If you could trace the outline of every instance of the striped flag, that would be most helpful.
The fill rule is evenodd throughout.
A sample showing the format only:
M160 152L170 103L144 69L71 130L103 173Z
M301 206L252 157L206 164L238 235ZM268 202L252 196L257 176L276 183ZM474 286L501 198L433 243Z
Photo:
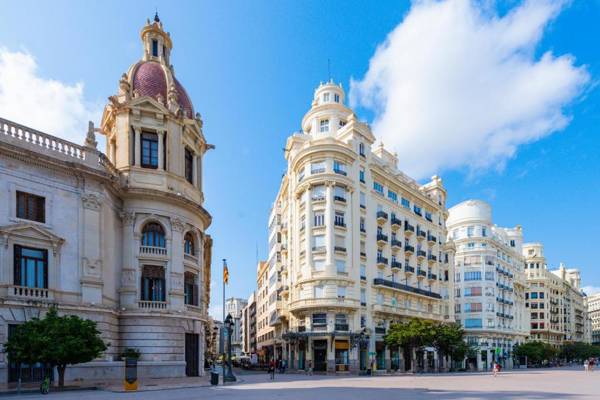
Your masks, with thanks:
M227 265L224 259L223 266L223 280L224 284L228 284L229 280L229 273Z

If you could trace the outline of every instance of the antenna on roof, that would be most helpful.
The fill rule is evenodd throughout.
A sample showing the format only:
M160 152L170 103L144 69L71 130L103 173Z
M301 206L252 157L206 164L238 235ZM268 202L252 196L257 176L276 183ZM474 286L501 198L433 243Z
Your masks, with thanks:
M155 12L154 21L158 23L159 21L160 23L160 20L158 14L157 8L155 8Z
M332 81L331 80L331 65L329 57L327 61L328 65L327 63L328 71L328 82Z

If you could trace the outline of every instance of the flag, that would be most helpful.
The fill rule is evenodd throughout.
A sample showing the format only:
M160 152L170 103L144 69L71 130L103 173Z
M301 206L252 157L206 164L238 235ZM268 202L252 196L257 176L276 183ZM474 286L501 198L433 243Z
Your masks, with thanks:
M224 260L223 267L223 280L224 284L228 284L229 278L229 273L227 265L225 261Z

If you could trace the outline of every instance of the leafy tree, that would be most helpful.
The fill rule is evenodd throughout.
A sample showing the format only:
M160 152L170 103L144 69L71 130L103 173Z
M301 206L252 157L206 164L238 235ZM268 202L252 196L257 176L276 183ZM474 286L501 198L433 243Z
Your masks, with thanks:
M435 332L435 325L432 321L414 318L406 322L392 323L387 333L384 338L386 345L391 346L398 346L413 354L413 350L418 350L423 347L433 345ZM412 364L414 365L414 359Z
M560 357L568 361L583 360L592 357L597 357L600 353L600 348L596 346L587 343L579 342L566 342L561 348L560 353Z
M433 326L433 338L432 345L437 350L440 357L450 356L455 360L463 360L471 347L464 340L465 332L461 325L456 323L438 323Z
M59 387L64 387L64 376L67 365L88 362L100 356L102 352L106 350L107 346L102 340L99 332L94 321L82 319L74 315L60 316L55 308L51 308L43 319L35 318L17 327L15 334L11 337L5 345L5 351L10 359L19 363L23 362L28 363L41 362L52 367L56 366L59 374Z
M546 343L538 341L533 341L522 344L516 346L514 350L514 355L518 357L527 357L528 361L534 364L539 364L545 361L549 361L556 357L558 353L556 349L552 346Z

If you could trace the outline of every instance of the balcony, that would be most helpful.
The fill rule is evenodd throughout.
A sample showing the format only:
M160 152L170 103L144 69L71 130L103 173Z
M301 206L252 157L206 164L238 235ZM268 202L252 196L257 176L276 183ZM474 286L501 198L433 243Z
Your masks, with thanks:
M379 223L383 223L387 221L388 217L388 215L386 212L382 211L378 211L376 215L377 220Z
M437 299L441 299L441 295L437 293L432 292L428 290L417 288L411 286L388 280L380 278L374 278L373 284L377 286L382 286L411 293L428 297Z
M340 324L336 323L335 326L335 331L340 331L344 332L349 331L349 324Z
M401 241L400 241L396 239L392 239L391 242L391 247L394 249L399 249L403 246L401 246Z
M364 227L360 227L360 231L362 234L366 234L366 229Z
M360 255L361 257L365 257L365 259L367 255L366 252L362 251L361 250Z
M346 297L335 297L312 298L306 299L302 299L294 301L289 304L289 312L296 312L311 309L331 308L348 309L359 309L359 301L357 300Z
M417 268L417 276L418 278L422 278L427 276L427 272L424 270L420 268Z
M339 202L345 203L346 202L346 198L341 196L334 196L334 201Z
M406 234L409 235L415 232L415 228L414 226L409 224L408 221L405 221L405 225L404 229Z
M378 256L377 259L377 264L381 266L387 266L388 264L388 260L387 258L382 256Z
M427 279L433 281L437 280L437 275L433 273L429 272L427 274Z
M167 309L167 302L163 301L149 301L142 300L138 301L138 308L142 309L159 310L163 309Z
M388 236L382 233L378 233L377 236L377 240L378 244L383 245L387 243L388 241Z
M326 247L324 246L313 246L312 249L313 253L322 253L326 251Z
M344 228L346 228L346 226L345 222L341 221L335 221L334 224L334 226Z
M429 254L427 257L429 263L432 264L436 262L437 262L437 256L433 255L434 254Z
M425 231L418 229L417 230L416 235L417 233L417 238L418 240L422 240L426 238L427 237L427 233Z
M8 297L21 299L26 300L53 300L53 292L47 288L43 288L29 287L12 285L8 287Z
M400 262L396 261L393 260L391 263L391 268L395 268L400 269L402 268L402 264Z
M345 176L347 176L347 172L343 170L339 169L334 169L334 173Z
M427 240L430 244L431 243L435 244L437 242L437 238L433 235L427 235Z
M400 228L402 225L402 221L395 216L393 215L391 218L391 227L394 229Z
M154 256L163 257L167 255L167 250L165 247L145 246L140 246L140 250L139 248L140 255L147 256L156 257Z
M415 249L414 246L406 244L404 247L405 254L406 253L414 254Z
M421 259L425 259L427 257L427 253L423 250L417 250L416 255L417 253L417 257Z
M405 273L411 273L411 274L415 272L415 268L409 265L405 265Z
M335 246L334 249L335 252L342 253L346 253L347 250L346 247L340 246Z

